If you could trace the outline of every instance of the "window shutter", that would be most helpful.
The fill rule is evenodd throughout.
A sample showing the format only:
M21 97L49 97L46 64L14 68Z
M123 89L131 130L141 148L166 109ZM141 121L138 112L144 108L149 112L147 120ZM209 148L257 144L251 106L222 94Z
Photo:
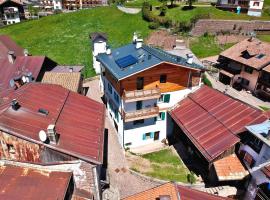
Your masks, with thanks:
M161 120L165 120L165 112L162 112L161 115Z
M143 138L141 139L146 140L146 134L143 134Z
M150 137L150 138L154 138L154 132L151 132Z
M170 99L170 94L165 94L164 97L164 102L169 103Z

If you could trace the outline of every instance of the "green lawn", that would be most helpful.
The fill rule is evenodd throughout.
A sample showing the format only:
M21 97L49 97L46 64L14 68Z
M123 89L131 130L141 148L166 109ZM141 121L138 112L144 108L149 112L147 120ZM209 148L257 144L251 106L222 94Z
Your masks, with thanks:
M166 16L170 19L175 22L183 22L181 21L189 22L194 16L199 15L205 15L209 14L210 19L221 19L240 20L270 20L270 16L266 14L261 17L253 17L243 13L239 15L235 13L227 11L223 11L211 6L212 7L195 7L194 9L190 10L182 10L182 9L181 5L180 7L176 7L171 9L168 9L167 12Z
M257 35L257 37L261 40L266 42L270 42L270 35Z
M0 29L0 34L8 34L23 47L28 49L33 55L46 55L60 64L82 65L86 66L86 70L85 74L87 77L92 76L95 74L92 68L92 53L89 37L89 33L99 31L106 32L109 37L109 44L113 47L117 47L132 41L132 35L134 31L139 31L143 37L147 36L149 32L148 23L141 19L141 13L134 15L125 14L114 7L101 7L99 8L84 10L67 14L62 14L41 18L43 19L26 22L14 25Z
M123 4L127 7L142 7L142 5L144 2L148 2L153 6L159 6L163 4L159 1L157 0L131 0L124 3L126 4Z
M187 175L189 171L182 162L177 155L175 155L170 149L166 149L160 151L143 155L142 157L150 161L152 170L148 172L146 172L146 175L156 178L172 181L187 182Z
M203 36L196 38L192 38L190 45L190 47L192 51L197 57L202 58L217 55L221 52L228 48L232 46L234 44L219 45L216 41L214 36Z
M264 111L269 111L270 109L269 107L262 106L258 106Z

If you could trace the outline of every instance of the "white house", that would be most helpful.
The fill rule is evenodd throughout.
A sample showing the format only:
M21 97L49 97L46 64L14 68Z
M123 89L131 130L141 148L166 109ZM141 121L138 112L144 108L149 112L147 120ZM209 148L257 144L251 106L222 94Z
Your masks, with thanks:
M249 7L248 12L247 14L251 16L255 16L260 17L262 13L263 8L264 0L250 0L249 3Z
M19 9L16 7L6 7L4 8L3 17L3 22L8 25L10 24L19 23L20 21L20 16Z
M100 80L101 89L104 93L104 98L106 102L109 116L117 131L120 144L124 147L132 148L154 143L155 142L159 143L163 141L167 138L167 111L183 98L189 93L199 87L201 81L200 77L203 67L200 62L195 62L192 55L175 56L159 49L144 45L141 39L134 35L132 43L113 50L107 49L97 55L96 59L100 64L101 69ZM98 42L94 46L100 47ZM98 70L99 65L94 67ZM102 47L106 47L105 43Z

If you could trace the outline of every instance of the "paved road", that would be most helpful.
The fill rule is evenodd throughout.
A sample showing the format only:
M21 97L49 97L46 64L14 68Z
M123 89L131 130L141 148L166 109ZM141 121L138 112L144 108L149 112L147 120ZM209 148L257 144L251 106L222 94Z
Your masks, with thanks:
M125 157L124 152L119 143L117 138L117 134L108 117L106 116L105 126L108 130L109 135L108 136L108 168L110 180L110 188L104 192L103 199L113 200L117 200L124 197L152 188L160 184L159 183L151 182L143 180L136 176L132 174L128 171L128 166ZM95 80L84 84L85 86L89 86L89 90L87 96L92 98L102 103L100 96L102 95L99 91L98 86L99 80Z

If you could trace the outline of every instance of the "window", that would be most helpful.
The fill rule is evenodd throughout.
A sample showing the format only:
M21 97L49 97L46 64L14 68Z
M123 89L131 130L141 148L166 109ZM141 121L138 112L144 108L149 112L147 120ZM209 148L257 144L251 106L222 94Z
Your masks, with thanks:
M140 119L142 120L137 120L133 121L134 126L135 125L139 124L143 124L144 123L144 119Z
M119 100L120 102L118 94L115 92L114 93L114 97L115 101L119 104Z
M137 101L136 104L136 110L141 110L142 108L142 101Z
M154 138L154 132L149 132L144 134L143 133L143 138L141 139L145 140Z
M167 75L161 75L160 78L160 83L166 83L167 79Z
M125 146L131 146L132 144L132 142L128 142L130 143L126 143Z
M158 102L163 102L164 95L162 93L160 97L158 100Z
M159 119L161 120L165 120L165 112L160 112L159 115Z
M253 70L251 67L247 66L245 66L244 71L250 74L252 74Z
M116 108L114 111L115 118L118 123L119 121L119 117L118 110Z
M266 55L264 54L260 54L255 57L258 59L260 59L264 57Z
M248 80L244 78L241 79L241 84L245 86L248 86L249 84L249 80Z
M169 103L170 101L170 94L165 94L164 97L164 101L165 103Z
M111 87L110 83L108 83L108 89L111 94L112 94L112 85Z
M7 144L8 152L11 154L15 154L15 149L13 145L11 144Z
M255 2L254 1L253 6L259 6L260 4L260 2Z

